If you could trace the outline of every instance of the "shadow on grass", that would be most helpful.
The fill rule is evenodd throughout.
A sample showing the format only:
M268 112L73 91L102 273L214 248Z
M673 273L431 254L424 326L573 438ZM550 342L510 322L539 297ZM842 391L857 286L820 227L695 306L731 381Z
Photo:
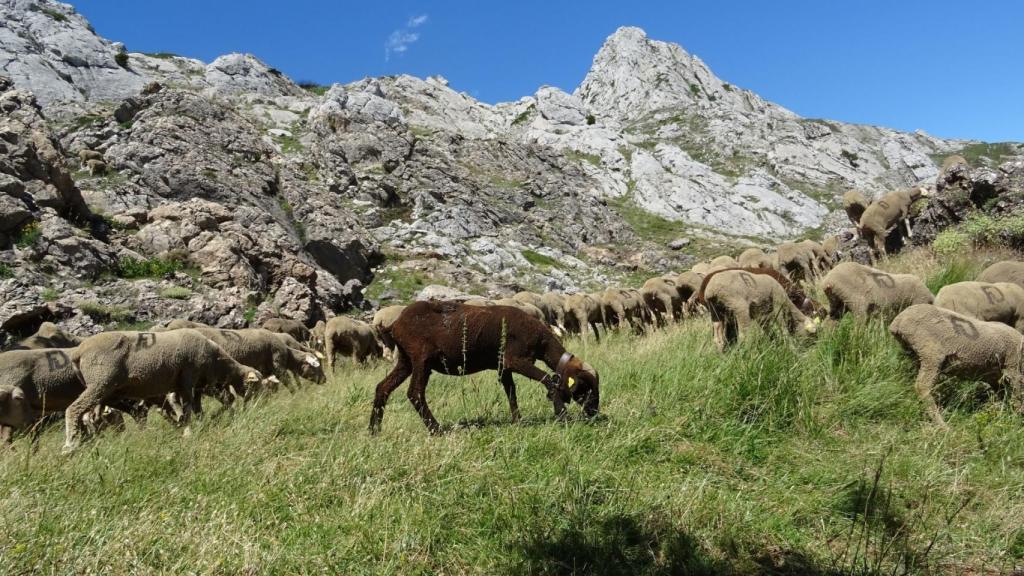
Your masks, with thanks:
M669 526L653 527L633 516L615 515L595 522L583 523L575 522L552 533L539 533L515 544L520 551L518 564L510 567L509 573L519 575L575 575L580 574L614 576L653 575L705 575L736 574L842 576L842 572L819 566L799 552L771 548L748 557L722 559L708 554L696 539L685 532Z

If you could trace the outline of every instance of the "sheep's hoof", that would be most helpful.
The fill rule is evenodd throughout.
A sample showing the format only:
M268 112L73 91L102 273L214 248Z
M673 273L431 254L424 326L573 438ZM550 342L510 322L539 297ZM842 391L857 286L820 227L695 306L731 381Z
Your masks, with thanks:
M78 447L78 443L65 443L62 449L62 454L70 454L74 452Z

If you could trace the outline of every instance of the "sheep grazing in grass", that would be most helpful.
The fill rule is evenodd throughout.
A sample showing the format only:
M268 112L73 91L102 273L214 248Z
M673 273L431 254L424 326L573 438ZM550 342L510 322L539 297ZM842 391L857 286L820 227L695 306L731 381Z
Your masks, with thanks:
M995 386L1006 383L1018 405L1024 398L1024 335L1001 323L980 321L927 303L908 307L891 322L889 330L910 354L915 357L920 367L914 386L929 415L936 424L946 427L940 410L932 394L932 389L941 374L981 380Z
M73 450L79 443L83 432L82 417L101 404L122 400L162 401L169 394L175 394L180 401L180 421L186 425L192 413L201 411L200 393L218 394L217 389L232 390L242 395L252 386L269 385L258 370L238 363L223 349L194 329L182 329L166 332L105 332L85 339L80 346L70 351L69 356L79 369L85 389L65 410L66 439L65 450Z
M108 165L104 162L100 160L87 160L86 165L87 169L90 176L102 175L106 174L108 169Z
M311 341L311 334L309 329L302 323L294 319L282 318L271 318L263 323L262 328L271 332L288 334L297 341L307 343Z
M859 232L860 221L865 211L870 204L866 197L858 191L854 190L849 190L842 196L843 206L844 210L850 220Z
M973 281L975 282L961 282L944 286L936 295L934 303L938 307L953 311L979 320L1004 323L1020 332L1024 332L1024 288L1015 284L1006 282L990 283Z
M100 152L88 149L83 149L78 152L79 161L83 166L88 162L93 160L98 161L104 161L104 155Z
M711 260L708 264L708 272L712 272L712 271L739 267L737 260L730 256L726 255L722 255Z
M821 256L824 252L816 243L808 241L798 243L788 242L779 245L777 249L778 269L787 275L793 281L801 280L811 281L820 274L819 264Z
M211 328L193 328L198 332L227 352L237 362L255 369L266 375L273 375L277 378L271 381L269 391L273 391L279 381L289 382L289 375L296 375L314 382L324 382L324 374L318 359L289 335L272 332L256 328L235 330ZM290 347L286 343L294 343L295 347Z
M44 415L65 410L85 388L78 371L65 349L27 349L0 353L0 425L13 429L5 431L4 440L9 441L13 430L27 428Z
M379 309L373 316L371 323L384 349L384 356L389 359L393 357L395 346L387 332L390 327L398 318L405 307L404 305L393 305Z
M603 309L598 299L591 295L583 293L571 294L565 298L565 305L566 328L568 332L582 335L585 339L588 325L594 336L595 340L600 341L599 325L603 324Z
M991 283L1004 282L1009 282L1024 287L1024 262L1012 261L1001 261L990 266L981 272L977 278L978 281Z
M682 317L682 301L674 281L657 277L646 280L640 291L644 302L657 325L661 326L674 323Z
M741 253L737 259L739 268L775 268L776 264L775 260L772 256L765 253L760 248L749 248Z
M621 329L628 324L635 329L641 328L644 321L641 309L646 310L641 298L635 292L618 288L610 288L596 295L602 310L602 324L608 329L614 328Z
M693 295L694 305L707 306L706 295L707 286L713 277L726 271L743 271L752 274L765 275L775 280L784 290L788 298L804 315L817 317L822 313L818 305L806 295L799 283L791 281L779 272L771 268L734 268L731 269L713 272L704 277L698 289Z
M559 332L565 333L565 297L561 293L555 292L547 292L541 295L539 307L546 316L548 324L558 329Z
M325 356L328 369L334 369L335 357L339 354L360 363L365 362L372 357L382 357L383 350L381 344L378 340L378 334L372 325L346 316L338 316L331 319L326 323L325 334Z
M441 428L427 405L425 393L431 371L452 375L465 375L487 370L497 370L508 399L513 422L520 418L513 373L528 377L543 384L558 416L565 416L567 403L577 401L587 416L595 416L599 409L599 379L597 371L577 357L567 352L555 334L544 324L516 308L503 306L474 307L452 302L418 302L409 306L391 327L390 333L397 345L397 363L389 374L377 385L369 427L372 434L379 431L385 405L390 395L403 381L411 376L408 397L430 432L436 434ZM546 374L533 363L542 360L555 374Z
M822 290L828 298L831 318L838 321L847 311L856 317L863 318L873 314L894 315L909 306L916 304L932 304L934 297L919 277L909 274L890 274L865 265L851 262L845 262L838 265L824 277L821 283Z
M67 333L51 322L43 322L35 334L21 341L11 349L16 350L29 350L51 348L72 348L80 344L81 338Z
M900 190L888 193L881 198L871 203L861 216L858 228L862 237L873 250L875 256L886 255L886 243L890 232L901 223L905 225L908 238L913 238L909 217L911 205L920 198L929 196L929 192L924 188L916 188L909 190Z
M816 324L799 310L791 301L784 288L772 275L733 268L710 275L703 291L703 297L713 322L713 337L720 351L744 336L755 319L762 322L779 319L790 333L813 334L816 330Z
M672 277L681 301L683 301L682 310L685 315L689 315L696 314L699 309L695 300L694 296L700 291L705 275L690 270L679 274Z
M166 324L163 330L176 330L186 328L192 329L203 328L217 328L213 326L199 322L183 319L173 319Z

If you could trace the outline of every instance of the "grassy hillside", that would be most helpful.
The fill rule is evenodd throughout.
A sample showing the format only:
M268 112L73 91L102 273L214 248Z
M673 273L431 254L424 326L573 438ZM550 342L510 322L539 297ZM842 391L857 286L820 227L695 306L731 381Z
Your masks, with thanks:
M433 376L427 395L437 418L454 429L431 439L400 388L389 402L380 437L366 434L373 387L390 368L384 364L340 371L327 385L261 399L245 409L208 416L186 437L154 418L148 429L104 434L72 456L61 456L62 429L49 429L34 454L21 439L14 454L0 455L0 565L4 574L70 573L327 574L848 574L1007 573L1024 564L1024 422L1006 403L966 381L946 385L947 433L927 421L911 385L915 369L881 323L858 324L847 319L808 341L762 334L723 356L713 349L707 320L694 320L640 339L623 333L596 344L571 341L569 347L597 367L602 377L602 420L557 423L539 385L517 377L524 422L510 426L506 399L493 373L464 378ZM973 267L919 256L892 262L894 269L919 271L939 284L970 274Z

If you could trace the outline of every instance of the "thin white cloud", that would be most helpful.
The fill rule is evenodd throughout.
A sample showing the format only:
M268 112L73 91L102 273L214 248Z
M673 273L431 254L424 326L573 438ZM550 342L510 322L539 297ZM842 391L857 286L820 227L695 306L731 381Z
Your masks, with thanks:
M428 21L428 14L423 14L417 16L411 17L407 22L406 26L393 31L388 37L385 43L385 61L389 61L393 53L400 55L406 52L411 44L415 43L420 38L420 34L413 29L420 27Z

